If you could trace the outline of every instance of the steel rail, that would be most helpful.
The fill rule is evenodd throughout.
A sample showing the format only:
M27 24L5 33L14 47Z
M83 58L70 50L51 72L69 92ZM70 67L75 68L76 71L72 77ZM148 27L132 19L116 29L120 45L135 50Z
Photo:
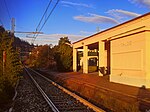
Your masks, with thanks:
M54 112L60 112L53 103L50 99L46 94L35 80L31 75L29 72L26 68L25 66L24 68L28 74L31 79L34 83L37 88L44 98L48 104ZM31 70L32 70L32 69L31 68Z
M86 100L79 96L74 93L73 93L65 88L56 83L48 78L33 70L29 68L27 69L29 69L37 74L43 78L50 82L57 87L66 93L78 100L82 103L90 108L92 108L94 111L99 112L105 112L105 111L98 107L94 105Z

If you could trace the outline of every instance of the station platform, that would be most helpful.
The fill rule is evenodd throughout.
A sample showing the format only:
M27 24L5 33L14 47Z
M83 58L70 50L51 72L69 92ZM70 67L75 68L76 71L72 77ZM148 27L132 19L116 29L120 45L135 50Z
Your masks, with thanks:
M84 74L80 72L70 72L68 73L55 73L55 76L54 77L58 80L64 81L75 80L73 81L77 80L78 82L78 80L89 83L90 84L100 87L102 87L108 89L113 90L117 92L121 92L121 93L133 96L139 96L139 93L142 98L147 97L146 99L150 98L150 90L149 88L137 87L127 85L118 83L110 82L109 80L109 76L98 76L98 73L95 72L95 73Z
M82 95L89 98L94 98L96 99L94 100L98 100L98 99L94 97L98 96L98 97L103 97L103 95L99 95L98 92L102 93L109 97L113 97L122 101L124 101L129 104L129 103L133 104L138 105L139 110L149 110L150 108L150 90L149 88L141 87L136 87L122 84L111 82L109 80L109 76L98 76L98 73L94 73L84 74L80 72L72 72L62 73L56 72L46 71L49 75L51 77L57 82L68 87L70 89L74 91L78 91L80 95L80 91ZM142 102L141 100L142 98Z

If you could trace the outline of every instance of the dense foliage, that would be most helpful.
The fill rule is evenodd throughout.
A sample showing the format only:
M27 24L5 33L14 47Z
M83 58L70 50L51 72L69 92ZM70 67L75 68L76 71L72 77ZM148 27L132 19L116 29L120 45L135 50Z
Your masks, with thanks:
M49 69L47 68L52 68L52 67L54 64L53 58L52 47L51 49L52 45L42 45L38 46L34 47L34 48L30 54L29 58L26 62L26 65L27 63L30 67L39 68L44 68Z
M31 53L30 54L29 58L26 62L26 64L30 66L30 67L39 68L50 69L57 70L62 72L67 71L72 71L72 47L68 45L69 44L71 43L68 38L69 37L61 37L58 43L59 44L52 47L51 43L50 45L45 45L35 46ZM68 44L66 44L67 42Z
M19 59L20 59L18 54L15 50L13 46L13 42L14 38L13 34L8 33L4 28L0 26L0 105L7 101L11 98L12 98L14 90L14 88L18 79L18 76L22 70L21 63Z
M54 58L57 64L57 70L60 71L64 72L65 71L72 71L72 66L73 60L72 51L73 53L72 47L68 44L72 44L71 43L68 38L69 37L62 37L61 39L60 37L60 41L59 39L58 45L53 48L54 54Z

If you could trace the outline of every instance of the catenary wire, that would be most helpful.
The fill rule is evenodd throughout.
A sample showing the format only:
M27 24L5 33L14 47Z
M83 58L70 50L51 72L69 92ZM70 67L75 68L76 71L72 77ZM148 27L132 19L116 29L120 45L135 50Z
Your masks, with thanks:
M52 1L53 0L50 0L46 9L38 25L36 29L37 31L43 19L46 14L46 12L47 12Z
M38 32L38 29L43 19L46 14L48 9L49 9L50 3L51 5L52 0L50 0L44 13L43 14L43 15L39 23L36 28L36 31L34 32ZM33 36L32 42L31 42L32 44L36 35L35 33Z
M4 3L8 14L10 21L11 19L10 12L9 11L6 1L4 0Z
M50 12L48 16L45 21L41 27L39 31L40 32L43 28L51 15L58 4L60 0L57 0L56 4L54 6ZM35 40L39 34L35 35L33 38L33 42L32 42L33 44Z

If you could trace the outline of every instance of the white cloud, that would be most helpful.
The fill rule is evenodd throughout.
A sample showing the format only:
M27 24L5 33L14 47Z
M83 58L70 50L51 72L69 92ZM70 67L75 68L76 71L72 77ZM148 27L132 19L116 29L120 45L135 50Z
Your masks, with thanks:
M93 8L92 5L85 4L81 3L78 3L66 1L62 1L60 2L64 5L62 6L77 6L89 8Z
M136 13L123 10L115 9L113 9L106 12L107 13L112 16L119 20L129 18L134 18L139 16L142 14L138 14Z
M37 44L42 45L47 44L51 44L55 45L58 44L59 39L62 37L63 37L67 36L71 42L75 42L76 41L84 38L85 36L78 35L68 34L45 34L47 35L43 34L45 35L39 35L36 39L34 43Z
M119 24L119 22L112 18L106 16L96 15L98 14L93 14L89 13L89 16L82 16L84 15L75 16L74 19L77 20L84 22L95 23L106 23L115 24Z
M137 5L146 7L150 8L150 0L128 0L132 3L137 4Z

